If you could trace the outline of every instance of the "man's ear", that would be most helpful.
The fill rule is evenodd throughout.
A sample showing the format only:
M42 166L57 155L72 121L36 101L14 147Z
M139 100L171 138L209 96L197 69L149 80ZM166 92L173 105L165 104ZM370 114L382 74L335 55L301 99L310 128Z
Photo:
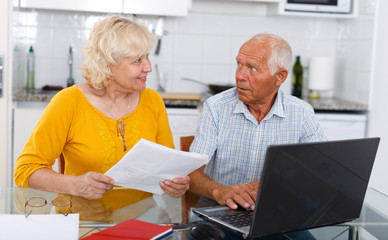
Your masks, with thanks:
M284 69L279 69L277 73L276 74L276 85L279 86L287 79L288 74L288 70Z

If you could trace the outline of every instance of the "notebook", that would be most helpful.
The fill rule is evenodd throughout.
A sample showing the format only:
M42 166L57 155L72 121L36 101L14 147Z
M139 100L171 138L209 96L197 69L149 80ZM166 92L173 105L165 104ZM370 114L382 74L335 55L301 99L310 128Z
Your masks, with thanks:
M167 226L150 223L134 219L130 219L118 224L108 228L92 234L82 239L87 240L116 240L129 239L127 240L134 239L142 239L157 240L162 239L169 235L173 234L172 226Z
M253 238L302 230L346 222L358 218L360 214L377 150L380 138L365 138L360 139L294 144L268 146L261 181L254 211L240 210L233 210L223 206L196 208L192 211L199 216L233 231L240 233L245 238ZM248 226L242 227L236 226L228 221L222 220L226 215L241 214L251 214L252 220L248 221ZM231 216L232 220L238 217Z

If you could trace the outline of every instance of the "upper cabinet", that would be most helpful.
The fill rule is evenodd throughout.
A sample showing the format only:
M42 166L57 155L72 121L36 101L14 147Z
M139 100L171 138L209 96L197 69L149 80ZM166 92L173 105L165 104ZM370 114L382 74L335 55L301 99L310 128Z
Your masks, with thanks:
M191 6L191 0L123 0L123 13L136 14L151 15L174 16L188 16L188 10Z
M191 0L108 0L65 0L67 1L59 0L19 0L19 7L24 8L50 9L55 10L80 11L95 12L118 13L122 13L148 15L175 16L184 16L188 15L188 10L191 6Z
M61 10L78 11L101 12L107 12L118 13L122 12L122 0L108 0L110 1L104 0L68 0L64 1L60 0L20 0L19 5L22 8L31 8L44 9Z

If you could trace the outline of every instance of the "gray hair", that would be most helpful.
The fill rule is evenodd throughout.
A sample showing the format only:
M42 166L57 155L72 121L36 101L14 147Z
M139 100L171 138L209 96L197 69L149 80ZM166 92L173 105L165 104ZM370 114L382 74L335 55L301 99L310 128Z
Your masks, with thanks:
M270 56L268 60L268 67L272 75L276 73L279 68L290 70L292 63L292 52L291 48L287 42L282 38L274 34L262 33L263 34L258 34L254 36L248 41L253 40L260 41L261 43L265 43L270 46L271 50Z

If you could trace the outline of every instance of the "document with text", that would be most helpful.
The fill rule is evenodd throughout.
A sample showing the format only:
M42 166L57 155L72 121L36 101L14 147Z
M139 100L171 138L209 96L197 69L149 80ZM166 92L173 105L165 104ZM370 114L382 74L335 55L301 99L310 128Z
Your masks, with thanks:
M141 139L133 148L128 151L120 161L104 174L115 179L115 185L133 189L136 189L161 195L164 191L160 188L159 181L171 180L177 177L183 177L195 170L208 163L209 159L208 155L180 151L154 143L144 139Z

